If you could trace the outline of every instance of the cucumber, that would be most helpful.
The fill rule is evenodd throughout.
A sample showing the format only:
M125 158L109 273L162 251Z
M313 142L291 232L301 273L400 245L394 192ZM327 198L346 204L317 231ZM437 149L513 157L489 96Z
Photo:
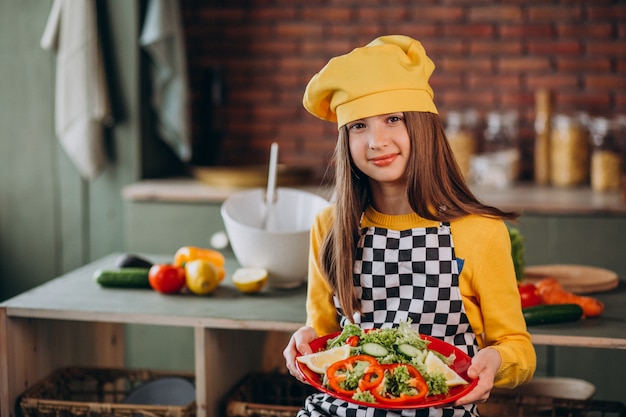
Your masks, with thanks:
M580 320L583 316L583 309L577 304L554 304L552 305L541 305L524 308L523 313L527 325L533 325L568 322Z
M151 288L149 282L148 276L149 272L149 268L120 268L118 269L100 269L94 272L95 281L103 287L138 288Z
M404 343L397 346L397 350L401 353L409 357L416 357L420 355L421 353L421 349L409 344Z
M367 342L360 346L363 353L371 356L378 357L383 357L389 354L388 349L381 345L377 343L373 342Z

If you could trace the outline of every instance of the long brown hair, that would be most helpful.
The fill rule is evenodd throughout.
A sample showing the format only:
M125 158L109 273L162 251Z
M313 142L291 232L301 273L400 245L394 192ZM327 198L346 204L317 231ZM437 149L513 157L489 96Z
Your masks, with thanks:
M407 193L410 205L416 214L424 218L439 221L450 221L472 213L503 219L515 220L520 214L501 210L482 203L475 197L467 185L453 155L438 115L424 112L405 112L405 123L411 142L411 152L407 168ZM339 131L338 140L334 151L336 205L334 223L321 248L321 268L338 299L345 316L352 322L353 313L360 310L360 303L354 290L353 281L353 264L360 231L360 219L371 197L368 178L357 169L352 160L349 149L347 128L343 126Z

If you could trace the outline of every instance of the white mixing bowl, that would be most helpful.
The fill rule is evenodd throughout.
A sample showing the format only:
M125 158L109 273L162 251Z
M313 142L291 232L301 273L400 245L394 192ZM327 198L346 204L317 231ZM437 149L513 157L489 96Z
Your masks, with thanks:
M236 258L242 267L262 267L269 271L268 285L277 288L293 288L301 285L306 278L308 266L308 257L310 242L310 229L316 214L330 203L327 200L316 194L300 190L278 187L276 191L276 201L268 208L265 202L265 189L252 189L238 192L232 195L222 204L221 213L230 243Z

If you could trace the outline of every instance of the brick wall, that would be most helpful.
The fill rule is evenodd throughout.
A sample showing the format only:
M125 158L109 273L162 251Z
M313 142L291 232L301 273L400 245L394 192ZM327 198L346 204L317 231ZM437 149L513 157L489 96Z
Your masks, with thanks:
M505 0L494 2L483 0L342 0L184 0L182 4L188 51L189 70L193 93L192 108L194 130L195 164L237 165L268 162L270 145L274 140L280 144L280 163L311 166L319 176L326 169L336 138L336 126L311 117L301 106L301 97L308 80L330 57L347 52L383 34L405 34L420 40L437 67L431 81L442 118L449 111L473 107L482 114L495 109L516 110L520 116L520 145L523 157L522 180L532 176L534 97L535 89L546 87L553 90L556 111L565 113L583 111L596 115L626 114L626 5L623 1L541 0Z

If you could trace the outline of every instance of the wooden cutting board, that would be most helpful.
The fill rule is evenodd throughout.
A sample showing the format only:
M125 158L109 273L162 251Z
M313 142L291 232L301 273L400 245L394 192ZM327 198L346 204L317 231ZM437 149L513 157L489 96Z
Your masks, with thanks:
M556 278L566 290L574 293L581 294L609 291L616 288L620 282L617 273L603 268L579 265L555 264L553 265L546 265L530 266L525 268L525 280L532 282L536 282L544 278L551 277Z

